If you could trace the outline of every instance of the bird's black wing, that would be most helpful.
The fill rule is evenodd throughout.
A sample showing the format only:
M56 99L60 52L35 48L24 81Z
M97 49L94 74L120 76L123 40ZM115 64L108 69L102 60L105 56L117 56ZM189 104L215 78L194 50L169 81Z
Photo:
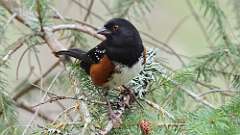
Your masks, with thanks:
M91 63L92 61L90 57L88 57L87 52L84 51L77 48L71 48L71 49L59 51L54 53L56 56L63 55L72 57L78 59L82 61L87 61L85 62Z
M63 55L73 57L80 60L81 62L81 64L80 64L83 69L89 74L90 66L93 64L95 64L99 62L100 60L104 55L106 51L105 46L105 42L103 42L101 43L92 49L87 52L84 51L77 48L73 48L66 50L64 50L56 52L55 53L56 56Z
M88 55L89 59L90 57L93 63L98 63L100 60L106 53L105 43L103 42L101 43L92 49L87 52L87 57Z
M81 66L89 75L90 70L90 66L93 64L99 63L99 62L101 59L106 53L105 43L103 42L101 43L92 49L87 52L87 56L90 60L91 58L91 62L87 61L83 61L81 62Z

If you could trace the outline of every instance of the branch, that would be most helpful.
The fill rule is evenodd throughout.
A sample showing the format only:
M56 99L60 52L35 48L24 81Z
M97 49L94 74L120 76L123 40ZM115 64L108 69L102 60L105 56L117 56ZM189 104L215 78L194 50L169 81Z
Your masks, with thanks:
M91 0L88 8L87 13L84 18L85 23L86 22L91 12L94 2L94 0Z
M49 48L54 52L56 52L62 50L66 50L66 49L60 42L54 34L52 30L53 29L47 28L49 27L44 27L43 30L44 34L43 38L46 42Z
M98 34L97 34L96 30L95 30L92 28L85 25L75 24L63 24L59 25L55 25L50 27L49 28L50 31L55 32L61 30L77 30L87 34L96 38L100 40L105 40L105 36Z
M64 110L58 114L52 122L53 124L57 122L57 121L62 115L66 114L72 110L77 108L77 106L75 105L73 106L72 106Z
M14 48L10 49L7 54L3 57L1 62L0 65L4 65L10 58L12 55L13 54L20 48L22 47L24 43L27 38L31 38L30 37L25 35L25 36L20 38L11 45L12 46L14 46Z
M66 49L58 40L56 36L53 33L53 31L55 31L63 29L75 29L88 34L97 38L101 40L104 40L105 38L103 36L97 35L95 30L86 26L76 25L56 25L58 26L50 27L44 27L43 30L44 33L42 37L46 42L50 49L55 52L55 51L64 50ZM35 16L30 12L28 12L20 8L20 7L15 1L11 0L0 0L0 4L2 4L11 14L16 13L16 19L27 26L27 27L31 28L31 25L28 24L31 24L31 20L37 20L37 17ZM24 16L27 15L29 16Z
M225 90L215 89L217 90L212 90L205 92L204 92L200 94L199 93L199 97L202 97L212 93L219 93L228 95L232 95L229 93L236 93L240 91L230 90Z
M147 44L148 44L153 47L158 48L162 51L166 53L172 55L176 55L171 51L170 51L167 49L163 47L158 44L144 39L143 42ZM178 53L176 54L183 58L188 59L192 58L191 57L181 54Z
M77 0L70 0L80 7L85 10L88 11L88 7L85 7L85 6L81 4L82 3ZM99 15L91 11L89 13L91 14L98 19L103 22L105 22L105 19L103 18Z
M160 127L166 127L167 128L171 127L175 128L178 127L176 128L186 126L186 124L184 123L157 123L156 125Z
M164 116L166 114L170 119L175 120L174 116L168 112L162 107L155 103L149 100L145 99L143 100L150 106L156 109L162 113Z
M187 89L180 86L176 86L182 90L188 95L198 102L199 102L204 105L207 105L205 106L212 108L213 109L217 108L211 104L199 96L193 92Z
M131 94L129 91L128 93L124 93L122 94L117 102L119 106L118 107L115 111L114 109L115 116L114 119L108 121L106 127L103 129L98 133L97 134L103 135L107 135L113 128L117 128L114 126L117 124L115 123L121 121L121 118L125 110L128 106L132 104L135 99ZM118 124L119 124L121 123L116 123Z
M31 107L32 108L39 107L37 106L43 105L47 103L51 103L61 100L67 100L65 99L74 100L85 101L89 101L90 103L94 103L104 105L106 105L106 103L99 101L91 100L85 99L87 98L80 96L82 97L76 97L62 96L55 96L57 95L50 97L49 99L45 101Z
M66 17L64 17L64 20L70 21L76 23L81 24L81 25L89 27L93 29L93 30L97 30L98 28L92 25L82 21L70 18ZM58 19L62 20L62 17L58 15L54 15L53 17L52 15L53 19Z
M202 31L204 37L208 44L209 44L211 50L214 46L214 44L211 40L208 35L208 33L205 29L204 25L203 25L202 21L201 21L199 16L195 10L191 2L189 1L191 0L186 0L186 2L191 12L199 26L201 31Z
M41 78L42 78L46 77L51 71L57 67L60 62L60 60L59 60L53 64L45 73L42 73L44 74L32 83L34 84L35 85L30 85L32 84L28 84L27 86L20 90L19 91L16 95L13 96L13 100L17 101L17 100L25 94L29 92L29 91L35 87L36 86L33 86L36 85L40 82Z
M189 15L185 16L176 24L176 25L167 37L165 41L166 44L169 43L170 40L179 29L190 17Z
M31 12L27 12L29 11L24 10L20 7L18 3L12 0L0 0L0 4L12 14L16 14L16 19L23 24L28 27L31 28L31 20L37 20L33 13Z
M33 114L35 114L36 111L30 107L23 103L15 103L17 107L18 107L27 111ZM53 122L53 119L49 117L43 113L42 112L38 112L38 114L37 115L41 118L47 121L52 122Z
M181 56L179 56L177 52L171 47L166 43L161 41L160 41L147 33L142 31L140 31L140 33L147 37L153 41L154 41L162 45L171 51L174 56L176 56L176 57L182 64L183 65L185 66L186 65L184 61L182 60Z
M61 70L60 72L55 75L50 84L47 90L47 92L46 90L44 94L41 98L41 102L43 102L47 96L49 91L51 90L58 77L59 77L62 72ZM23 135L27 133L29 128L30 128L33 122L38 114L39 110L40 112L40 107L37 107L37 108L34 114L31 118L27 125L23 131L22 135L23 133Z

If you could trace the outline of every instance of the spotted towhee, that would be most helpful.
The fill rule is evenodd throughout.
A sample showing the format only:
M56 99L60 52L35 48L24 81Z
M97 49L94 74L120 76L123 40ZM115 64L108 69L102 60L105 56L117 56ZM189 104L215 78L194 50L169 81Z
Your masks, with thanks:
M67 50L63 50L55 53L57 56L62 55L70 56L75 58L81 60L81 66L90 76L93 83L98 86L111 88L123 85L127 83L132 79L139 74L142 69L145 62L145 50L139 33L135 27L128 21L124 19L119 18L115 18L108 21L104 26L104 27L98 30L97 33L106 36L106 40L105 40L92 49L87 52L81 50L76 48Z

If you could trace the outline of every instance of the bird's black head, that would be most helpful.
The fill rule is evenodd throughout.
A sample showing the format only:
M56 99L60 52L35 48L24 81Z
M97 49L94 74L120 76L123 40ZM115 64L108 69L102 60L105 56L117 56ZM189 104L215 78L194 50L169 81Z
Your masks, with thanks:
M106 36L107 40L113 43L111 44L113 45L120 46L127 45L136 44L134 45L141 44L142 44L142 42L139 34L136 28L127 20L120 18L116 18L109 20L104 26L104 27L98 30L98 34L102 34L102 35Z
M106 46L106 52L109 58L114 61L127 65L130 67L137 62L139 57L140 57L144 50L141 38L140 37L139 33L135 27L128 21L124 19L120 18L116 18L109 20L104 26L104 27L98 30L98 34L100 34L105 35L107 39L103 42Z

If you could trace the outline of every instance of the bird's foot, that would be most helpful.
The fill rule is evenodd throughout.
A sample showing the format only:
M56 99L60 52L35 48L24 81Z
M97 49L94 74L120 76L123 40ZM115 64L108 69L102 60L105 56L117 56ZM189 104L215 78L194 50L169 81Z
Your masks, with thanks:
M112 123L114 128L116 128L120 127L120 126L122 123L120 116L121 115L117 112L114 112L112 109L111 103L110 103L108 99L106 99L108 107L108 109L109 119L110 119Z
M142 104L139 102L134 92L130 89L123 85L122 86L124 89L126 93L130 95L130 102L128 103L131 103L135 101L136 101L139 106L143 108ZM129 107L129 105L126 106Z

